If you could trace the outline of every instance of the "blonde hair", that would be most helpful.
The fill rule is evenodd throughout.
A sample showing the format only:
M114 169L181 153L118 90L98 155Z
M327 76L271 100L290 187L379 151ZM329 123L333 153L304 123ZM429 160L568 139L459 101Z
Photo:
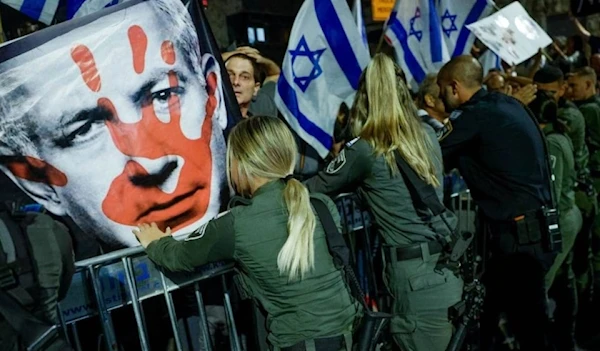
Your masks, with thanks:
M254 179L259 177L270 180L278 180L286 177L292 173L295 165L298 151L292 134L286 125L278 118L258 116L240 121L231 131L227 145L227 170L229 185L241 194L248 195ZM310 202L310 197L307 189L302 183L295 179L291 179L286 182L283 196L288 212L288 238L277 256L277 266L282 275L287 275L290 281L304 278L305 274L314 268L314 245L313 240L316 221ZM236 172L237 185L232 182L232 172ZM232 162L236 162L236 167L231 167Z
M432 145L422 126L415 106L408 89L401 77L401 71L388 56L380 53L374 57L367 67L361 78L351 113L353 122L353 132L355 136L359 136L372 146L377 157L383 155L393 174L399 173L395 160L396 149L401 156L424 181L436 187L440 185L433 162L431 158Z

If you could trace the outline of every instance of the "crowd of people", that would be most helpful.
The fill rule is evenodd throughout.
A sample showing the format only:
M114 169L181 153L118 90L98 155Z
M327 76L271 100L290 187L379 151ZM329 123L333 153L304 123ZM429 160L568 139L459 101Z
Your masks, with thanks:
M487 49L475 46L472 55L457 56L444 65L438 73L426 76L415 93L410 90L403 72L389 55L376 53L362 74L352 107L342 103L336 116L331 153L324 160L311 145L298 136L280 114L274 100L280 68L254 48L244 46L222 54L224 65L243 118L226 136L220 131L226 123L217 116L225 107L215 107L202 124L220 133L214 140L204 139L204 148L217 169L227 174L228 189L217 189L205 200L210 218L217 213L217 198L231 190L235 193L227 209L180 241L173 238L169 225L183 227L184 223L139 220L133 236L128 235L132 220L109 230L121 244L139 241L152 261L168 271L191 271L210 262L229 260L236 261L239 294L252 299L266 318L264 327L271 350L352 350L367 312L337 256L331 241L332 231L342 231L340 215L331 197L353 191L368 210L381 244L376 256L382 261L381 281L392 302L379 307L390 313L388 346L403 350L446 351L463 319L451 317L449 311L466 298L468 286L478 279L486 286L482 309L475 311L467 341L482 350L576 350L579 345L599 345L600 285L600 100L598 82L600 71L600 43L573 17L579 37L556 38L549 53L541 52L519 67L487 67L481 59ZM457 233L457 218L444 202L444 174L459 171L477 206L476 232L470 249L480 258L475 269L453 257L465 233ZM214 58L205 57L203 71L192 75L187 60L175 67L201 83L188 85L206 99L208 107L221 102L214 77L219 68ZM189 162L162 157L163 164L149 165L157 174L137 174L122 181L144 189L161 186ZM55 140L53 147L61 149L61 159L90 129L80 128ZM32 182L31 192L50 202L60 202L48 186ZM208 152L222 147L227 149L224 161ZM203 108L190 104L182 113L192 115ZM13 174L26 167L15 167L11 156L5 156ZM182 87L169 87L169 94L184 96ZM150 94L160 108L163 90ZM185 172L188 182L194 182L199 170ZM124 212L109 207L110 214L121 220ZM135 150L125 150L123 159L126 164ZM95 97L92 105L105 113L108 105L98 107ZM584 44L592 46L592 55L586 56ZM187 143L180 143L181 152L190 151ZM474 269L475 276L465 277L465 270ZM107 161L119 162L118 156L106 157ZM185 37L175 44L185 47ZM112 126L113 132L127 123ZM21 172L25 180L33 174Z
M209 261L232 257L238 262L251 295L266 309L270 344L277 350L350 350L348 335L360 320L361 308L345 290L324 242L323 225L309 205L314 196L327 203L339 226L339 217L325 194L332 196L349 191L356 192L370 212L382 241L383 279L392 298L390 331L394 341L403 350L446 350L455 328L447 310L463 298L463 280L460 273L446 264L444 237L452 236L457 220L449 210L438 216L419 197L419 192L400 164L404 162L443 200L443 173L458 169L478 206L477 226L478 254L484 259L479 272L487 291L479 325L480 349L491 350L499 345L524 350L576 350L576 344L588 342L598 331L597 327L600 226L597 205L600 180L600 102L597 89L598 53L592 56L588 67L580 37L573 37L563 49L560 37L554 44L555 49L547 58L540 53L522 67L490 68L486 73L476 55L455 57L436 74L426 77L415 94L409 90L399 67L385 54L377 54L363 73L352 108L341 106L335 124L334 146L328 161L321 160L313 149L290 131L273 102L279 67L256 50L246 46L222 55L244 120L234 128L228 142L227 160L229 183L247 202L206 225L185 241L179 243L155 226L143 225L135 232L153 261L172 270L190 270ZM285 140L296 139L298 149Z

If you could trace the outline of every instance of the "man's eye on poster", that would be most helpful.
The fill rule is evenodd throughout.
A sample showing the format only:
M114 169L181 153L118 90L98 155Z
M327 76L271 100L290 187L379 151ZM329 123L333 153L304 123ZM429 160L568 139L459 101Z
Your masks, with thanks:
M85 231L108 243L124 246L139 245L131 230L137 224L155 222L163 231L169 226L174 233L190 233L218 213L228 194L225 173L225 131L235 123L235 113L227 109L219 54L210 42L211 34L197 32L202 29L179 0L134 0L89 16L56 25L0 47L0 169L34 200L56 215L69 216Z

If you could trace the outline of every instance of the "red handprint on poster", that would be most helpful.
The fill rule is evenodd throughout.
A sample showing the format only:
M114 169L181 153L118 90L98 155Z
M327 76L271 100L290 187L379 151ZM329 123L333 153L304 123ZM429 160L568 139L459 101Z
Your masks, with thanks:
M11 104L0 112L0 131L23 129L22 138L10 138L12 154L2 154L8 148L0 148L0 168L34 199L56 214L71 216L82 229L109 241L131 246L138 244L130 229L140 223L156 222L162 229L189 232L218 213L225 176L225 144L223 130L226 126L227 113L221 101L222 91L220 69L213 54L203 52L186 9L179 2L166 6L159 0L152 0L132 5L122 13L116 12L70 30L0 65L4 79L0 84L0 99L16 96Z

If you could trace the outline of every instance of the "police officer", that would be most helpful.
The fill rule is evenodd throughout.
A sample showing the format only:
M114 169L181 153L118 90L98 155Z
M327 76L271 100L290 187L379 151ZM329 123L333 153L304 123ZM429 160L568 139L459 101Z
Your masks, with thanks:
M542 224L538 219L542 207L551 203L550 177L543 139L536 123L521 104L513 98L500 93L488 93L482 88L483 72L480 64L472 56L460 56L454 58L441 69L438 75L438 83L445 106L451 114L452 130L440 139L446 169L458 168L480 210L478 221L481 234L478 239L487 239L484 264L485 270L483 281L487 289L481 328L483 349L493 348L494 340L509 341L507 329L498 330L499 315L504 316L523 350L542 350L550 348L546 335L548 319L546 313L544 278L545 272L543 251L540 242Z
M238 262L244 293L258 301L267 312L268 339L274 350L350 350L353 324L360 308L352 297L339 269L335 267L329 252L323 228L311 207L308 190L298 181L291 177L297 153L292 134L281 120L271 117L255 117L241 121L230 133L227 150L229 180L232 187L240 194L251 199L247 206L235 207L194 232L183 242L172 238L168 229L165 234L154 225L143 224L134 232L153 261L171 271L189 271L210 261L233 259ZM315 194L313 197L325 202L339 227L339 215L335 206L327 196Z
M567 126L563 122L558 120L558 106L554 91L545 90L553 83L538 83L538 96L529 106L537 118L546 137L551 168L555 178L554 183L555 197L560 215L560 228L562 236L562 250L555 260L546 276L546 286L549 291L549 297L555 300L557 306L553 316L552 338L558 350L575 350L574 328L577 305L577 294L572 267L573 255L572 250L577 236L582 226L582 217L578 208L575 204L575 195L574 190L576 175L573 145L566 134ZM552 80L555 74L562 76L562 72L558 68L548 67L537 72L534 78L536 82Z
M391 330L394 339L402 350L417 350L440 351L445 350L452 336L452 325L448 318L448 308L461 300L463 281L447 268L436 268L442 247L437 237L449 235L449 229L440 217L433 217L428 209L423 204L413 201L410 187L405 181L396 164L395 157L401 157L428 183L434 186L441 202L443 192L441 184L443 168L441 161L441 152L433 129L420 121L406 84L395 75L398 69L390 57L378 53L369 64L361 79L351 114L354 132L359 137L348 143L335 160L316 176L306 181L306 185L311 191L335 194L358 187L357 192L366 203L373 215L384 244L385 270L385 280L394 300ZM447 221L456 224L455 217L448 216Z

